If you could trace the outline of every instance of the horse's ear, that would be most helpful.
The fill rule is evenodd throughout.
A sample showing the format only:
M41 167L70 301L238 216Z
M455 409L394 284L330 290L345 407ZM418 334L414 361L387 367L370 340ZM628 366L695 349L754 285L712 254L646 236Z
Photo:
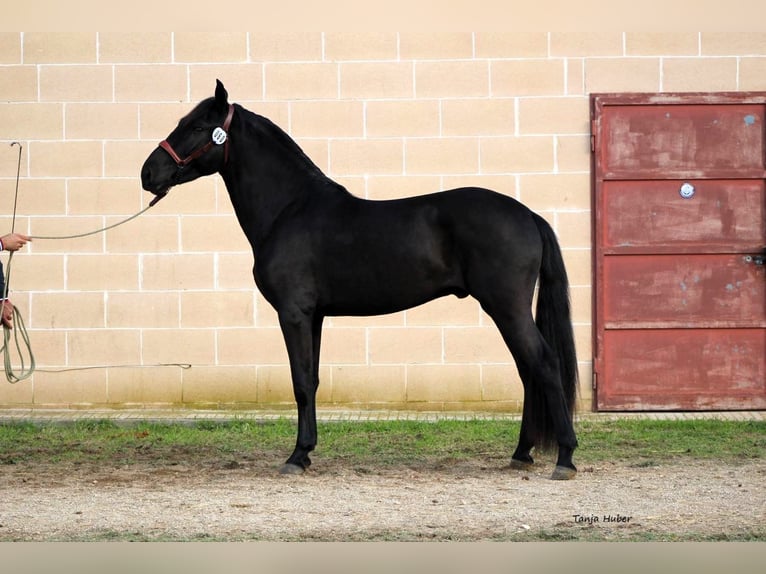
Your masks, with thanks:
M215 95L216 103L218 107L224 110L228 108L228 94L223 84L220 80L216 80L216 88Z

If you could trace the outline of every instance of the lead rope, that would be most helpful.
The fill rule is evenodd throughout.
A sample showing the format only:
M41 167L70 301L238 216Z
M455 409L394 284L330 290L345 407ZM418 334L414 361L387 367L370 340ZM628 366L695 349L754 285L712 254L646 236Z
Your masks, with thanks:
M27 329L18 308L14 306L13 313L13 322L15 326L13 330L3 325L3 345L2 349L5 374L7 380L11 383L17 383L30 377L36 369L36 365ZM156 204L163 196L158 196L146 207L137 213L112 225L84 233L62 236L29 236L33 239L54 240L75 239L101 233L129 222L143 214ZM19 147L18 159L11 233L15 232L17 205L19 191L20 169L23 145L18 142L13 142L9 145ZM3 299L8 299L13 256L15 252L11 251L7 262L5 284ZM14 371L11 358L11 341L12 339L21 364L19 371ZM164 363L156 366L176 366L187 370L192 365L179 363ZM54 371L77 370L97 367L77 367L72 369L61 369ZM110 367L122 367L128 365L110 365Z
M31 239L54 240L59 240L80 238L104 232L129 222L138 217L153 207L153 202L138 212L125 219L105 227L84 233L61 236L45 236L31 235Z

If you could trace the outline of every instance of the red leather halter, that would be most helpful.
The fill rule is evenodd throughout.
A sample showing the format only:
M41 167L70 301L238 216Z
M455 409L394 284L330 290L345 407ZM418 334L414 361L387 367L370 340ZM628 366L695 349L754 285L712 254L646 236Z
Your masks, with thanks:
M180 168L184 167L194 160L198 158L211 149L215 145L219 145L214 141L210 141L189 154L187 157L182 159L174 150L167 140L164 140L158 145L167 152ZM234 112L234 108L233 104L229 104L228 113L223 124L221 129L226 133L226 140L223 142L224 146L224 159L225 165L228 161L228 155L229 145L228 130L230 126Z

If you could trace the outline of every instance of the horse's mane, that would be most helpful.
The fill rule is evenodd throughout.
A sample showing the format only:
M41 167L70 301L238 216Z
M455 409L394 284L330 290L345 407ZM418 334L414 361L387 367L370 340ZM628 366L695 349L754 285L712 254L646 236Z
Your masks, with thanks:
M306 170L310 176L327 179L326 175L320 169L305 153L295 141L284 130L267 118L252 112L238 105L240 116L245 123L246 129L250 130L258 137L268 139L270 145L280 147L285 153L293 158L299 166Z

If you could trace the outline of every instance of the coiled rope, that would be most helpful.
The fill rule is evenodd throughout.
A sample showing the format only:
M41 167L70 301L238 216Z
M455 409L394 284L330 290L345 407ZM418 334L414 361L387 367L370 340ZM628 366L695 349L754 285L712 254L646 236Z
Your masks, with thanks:
M6 379L11 383L17 383L30 377L36 371L36 364L31 345L30 338L21 314L16 306L13 306L13 330L3 324L3 344L2 351ZM88 232L62 236L29 236L33 239L48 240L61 240L81 238L105 232L135 219L153 207L162 196L158 196L149 205L133 215L116 223ZM102 368L116 368L154 366L171 366L186 369L192 368L190 363L160 363L155 365L115 365L75 367L58 369L39 370L49 372L61 372ZM16 215L19 190L20 170L23 145L14 141L10 145L19 147L11 233L15 232ZM8 299L13 256L15 252L11 251L7 262L5 284L3 299ZM15 371L12 363L11 341L21 364L19 369Z

